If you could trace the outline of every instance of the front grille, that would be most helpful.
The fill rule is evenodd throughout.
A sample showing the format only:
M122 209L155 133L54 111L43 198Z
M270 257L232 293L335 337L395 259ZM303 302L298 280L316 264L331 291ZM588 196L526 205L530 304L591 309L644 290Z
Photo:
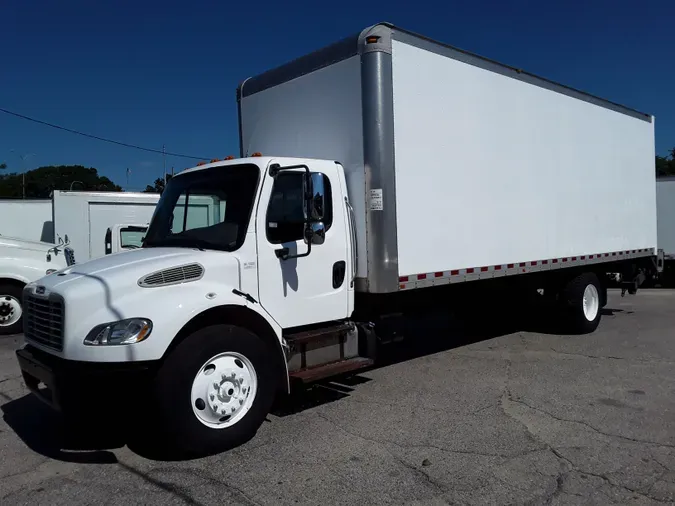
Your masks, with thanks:
M74 251L72 248L66 247L64 251L65 258L68 266L75 264L75 256Z
M24 335L27 340L62 352L63 345L64 323L65 318L64 303L62 297L50 293L49 297L41 297L31 294L24 295Z

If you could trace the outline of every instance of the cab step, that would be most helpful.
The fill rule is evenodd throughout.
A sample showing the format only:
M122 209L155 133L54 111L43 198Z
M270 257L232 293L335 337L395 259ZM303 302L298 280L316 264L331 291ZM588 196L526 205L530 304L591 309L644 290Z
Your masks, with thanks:
M358 370L366 368L374 364L374 360L362 357L355 357L353 358L339 361L313 367L299 370L289 373L290 378L306 383L310 383L330 377L352 372Z
M343 338L355 330L354 324L341 322L330 326L307 330L286 335L286 340L290 346L298 348L309 343L315 343L323 341Z

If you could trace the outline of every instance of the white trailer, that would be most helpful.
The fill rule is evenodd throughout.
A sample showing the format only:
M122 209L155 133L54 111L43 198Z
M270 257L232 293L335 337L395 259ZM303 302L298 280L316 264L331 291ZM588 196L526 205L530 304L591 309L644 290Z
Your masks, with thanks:
M50 243L54 243L54 233L52 211L52 203L50 199L0 199L0 234L9 237L20 237L28 241L34 241Z
M658 245L659 249L663 251L663 270L661 278L666 284L671 285L675 280L675 176L658 178L656 185Z
M136 397L134 417L149 416L148 426L183 451L201 453L221 450L248 440L264 420L277 393L288 393L292 381L308 382L372 366L382 344L390 340L389 315L415 316L434 308L444 311L469 298L487 314L486 298L505 289L510 300L542 291L558 307L561 321L573 333L589 333L598 326L606 300L607 272L621 272L625 289L634 294L657 250L653 117L383 24L244 82L238 91L242 158L200 165L172 177L160 200L142 248L77 265L25 287L25 298L36 302L25 314L26 347L16 352L28 388L59 410L93 417L90 398L105 396L105 413L119 401L127 405ZM214 224L188 206L195 197L212 202ZM63 323L43 333L35 324L46 317ZM38 387L47 384L54 395L46 397Z
M159 194L134 192L102 192L62 191L53 192L53 218L55 238L69 236L70 246L74 249L78 264L79 263L114 252L108 245L107 236L113 228L122 235L116 238L120 246L132 247L136 245L135 236L140 228L147 228L160 197ZM127 229L132 230L127 235Z

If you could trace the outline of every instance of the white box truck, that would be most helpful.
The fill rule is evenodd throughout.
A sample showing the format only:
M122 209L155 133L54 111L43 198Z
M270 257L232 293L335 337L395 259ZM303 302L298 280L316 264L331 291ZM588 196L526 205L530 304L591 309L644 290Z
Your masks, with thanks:
M55 239L53 226L52 205L51 199L0 199L0 232L3 236L19 238L27 241L53 243Z
M52 198L53 206L53 222L55 238L69 236L71 246L75 252L78 262L84 262L108 254L139 246L138 239L139 231L147 228L160 197L159 194L135 192L120 192L64 191L54 191ZM113 229L115 232L113 245Z
M288 392L292 381L309 382L370 367L388 336L388 314L415 315L435 307L445 311L471 294L478 305L495 290L506 290L509 298L541 291L559 306L561 319L572 332L591 332L597 327L606 298L606 272L621 272L627 290L634 293L657 248L653 117L458 50L383 23L343 41L244 82L238 91L242 159L211 162L173 176L155 210L143 248L70 267L30 284L23 293L30 306L25 315L26 346L16 353L27 386L56 409L94 418L91 399L105 399L101 406L107 414L115 403L138 399L133 417L147 416L153 431L165 434L164 442L189 453L215 452L240 444L256 433L278 392ZM194 197L211 201L214 212L226 203L217 223L208 225L188 207Z
M658 259L663 263L661 273L655 273L664 285L671 286L675 283L675 176L661 177L657 179L656 188L657 212L657 233L659 248L662 252Z

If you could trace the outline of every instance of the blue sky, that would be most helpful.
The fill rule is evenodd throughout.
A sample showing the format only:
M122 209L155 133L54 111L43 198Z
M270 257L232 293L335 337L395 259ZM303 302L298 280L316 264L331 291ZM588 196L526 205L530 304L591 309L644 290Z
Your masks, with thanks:
M321 7L319 2L249 2L105 0L99 2L28 0L2 2L0 9L0 107L87 133L153 148L210 158L239 154L235 92L239 81L340 39L376 22L387 21L427 36L655 115L657 152L664 155L675 143L675 3L671 0L611 0L427 2L330 2ZM107 144L41 126L0 113L0 159L16 170L21 166L17 153L35 153L26 160L26 168L55 164L80 164L92 166L126 188L126 167L133 169L128 189L140 189L162 174L162 156ZM167 166L182 169L196 162L167 156Z

